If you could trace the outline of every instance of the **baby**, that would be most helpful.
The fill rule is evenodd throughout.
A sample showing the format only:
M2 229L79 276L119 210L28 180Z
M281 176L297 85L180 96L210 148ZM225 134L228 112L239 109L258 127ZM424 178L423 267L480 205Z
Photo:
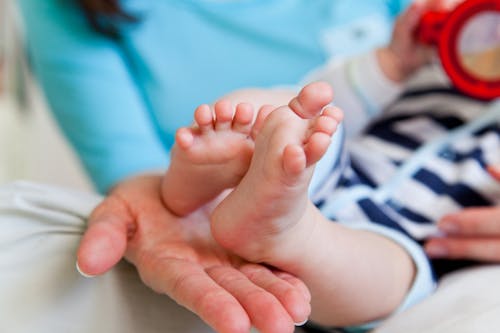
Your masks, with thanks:
M422 275L431 275L415 257L415 251L395 235L421 241L435 230L432 224L445 214L465 207L500 203L500 190L487 173L487 165L498 163L500 107L484 113L485 103L469 99L443 84L443 77L425 69L413 76L427 60L430 52L412 40L413 33L423 8L416 3L398 20L391 45L343 65L328 65L314 74L313 78L330 82L335 87L349 86L339 81L346 69L361 73L381 73L381 82L402 82L412 76L416 79L407 86L407 92L396 100L370 90L380 91L368 74L359 86L354 85L346 96L358 99L357 105L369 104L371 97L394 102L382 113L350 106L344 123L348 138L348 160L340 155L333 159L331 177L323 180L321 188L313 195L315 206L308 197L308 188L314 167L326 151L330 140L343 116L339 109L329 106L333 93L327 84L317 82L308 85L284 107L261 106L253 123L254 111L250 104L239 104L233 109L229 101L223 100L214 105L214 114L206 104L196 110L194 127L179 129L170 168L164 178L162 192L165 204L176 214L185 215L210 201L219 203L212 215L212 234L221 245L250 261L265 263L298 276L307 284L312 294L312 319L320 324L330 326L357 325L385 317L397 309L409 292L417 289ZM368 221L398 231L393 233L346 227L330 220L346 222ZM356 128L363 120L371 124L361 135L357 135ZM338 96L337 103L344 106L345 96ZM433 288L423 288L422 296Z
M260 108L253 123L253 108L248 104L239 104L233 109L227 100L218 101L214 106L215 120L209 107L205 105L199 107L195 114L195 126L178 130L170 168L164 177L162 192L165 204L176 214L185 215L212 200L221 201L212 214L211 229L217 242L249 261L268 264L295 275L304 281L311 289L314 320L326 325L349 325L362 323L386 316L393 311L406 295L416 270L408 253L394 242L377 234L349 228L333 223L320 212L308 197L308 189L315 165L327 150L330 140L342 118L341 110L330 105L333 95L330 85L317 81L306 86L285 106L274 108L266 105ZM373 289L373 279L381 282ZM232 189L228 194L225 189Z

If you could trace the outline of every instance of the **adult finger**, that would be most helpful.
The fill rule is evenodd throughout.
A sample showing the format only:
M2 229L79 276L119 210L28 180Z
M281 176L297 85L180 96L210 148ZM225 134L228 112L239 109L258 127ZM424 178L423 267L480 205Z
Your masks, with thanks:
M200 264L177 258L169 258L157 253L151 253L151 256L147 255L148 259L139 261L135 264L144 283L157 292L168 295L178 303L196 314L216 331L222 333L248 333L251 327L249 318L241 304L230 293L216 283L206 272Z
M425 250L428 255L433 258L462 259L469 259L490 262L500 262L500 238L479 238L438 238L429 240L425 246Z
M293 275L290 274L282 271L277 270L272 273L281 279L286 281L296 288L303 296L308 303L310 303L312 297L310 292L304 282Z
M438 227L445 233L449 235L474 236L480 236L491 237L500 236L500 207L483 207L481 208L472 208L466 209L458 213L451 214L444 216L438 224Z
M255 284L246 276L241 272L230 267L220 266L207 269L207 272L214 281L234 296L243 307L248 315L253 325L262 333L292 333L294 330L294 321L280 303L277 298L267 291Z
M491 175L498 181L500 181L500 165L498 166L492 166L488 167L488 170Z
M293 277L291 276L287 277L287 279L283 279L262 265L248 264L241 267L240 271L248 277L250 281L272 294L277 298L292 318L295 323L302 323L307 320L311 312L310 301L310 294L304 292L305 285L297 283L301 280L294 281L295 285L287 281L292 281Z
M77 255L77 267L82 274L86 276L93 276L103 274L119 262L123 256L125 252L127 244L127 236L134 228L134 220L126 206L126 204L120 200L118 196L111 195L102 202L93 212L88 222L88 227L80 243Z

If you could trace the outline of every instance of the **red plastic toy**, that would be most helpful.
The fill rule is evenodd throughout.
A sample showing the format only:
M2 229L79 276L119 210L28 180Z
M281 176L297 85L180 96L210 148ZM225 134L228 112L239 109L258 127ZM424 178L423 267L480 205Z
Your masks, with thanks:
M437 46L442 65L455 86L464 93L477 98L488 100L500 97L500 0L466 0L450 12L429 12L423 15L417 34L418 40L426 44Z

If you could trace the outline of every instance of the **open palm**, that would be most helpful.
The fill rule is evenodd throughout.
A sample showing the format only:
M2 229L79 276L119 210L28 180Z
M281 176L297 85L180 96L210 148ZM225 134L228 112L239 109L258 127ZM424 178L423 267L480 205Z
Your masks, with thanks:
M293 332L294 322L302 322L310 313L310 296L304 284L289 274L272 271L265 266L249 263L223 249L211 236L209 219L211 207L207 205L188 216L180 218L170 213L163 204L160 197L160 176L150 176L137 178L119 185L105 201L95 209L89 222L89 227L82 240L78 254L78 263L81 270L90 275L102 274L112 268L123 256L135 265L144 283L157 292L169 295L173 299L198 315L218 332L248 332L252 324L264 333Z

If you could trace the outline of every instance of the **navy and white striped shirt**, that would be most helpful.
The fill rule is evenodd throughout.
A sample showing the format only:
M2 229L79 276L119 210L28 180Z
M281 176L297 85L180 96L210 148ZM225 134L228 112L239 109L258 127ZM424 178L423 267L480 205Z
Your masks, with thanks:
M410 85L404 93L371 122L363 134L346 140L342 157L333 170L330 179L324 183L313 199L322 212L330 218L346 224L362 221L373 222L399 231L418 242L437 232L436 222L445 214L459 211L466 207L500 205L500 184L489 175L486 169L488 165L500 165L500 102L489 103L469 98L438 80L432 74L422 75L419 81Z

